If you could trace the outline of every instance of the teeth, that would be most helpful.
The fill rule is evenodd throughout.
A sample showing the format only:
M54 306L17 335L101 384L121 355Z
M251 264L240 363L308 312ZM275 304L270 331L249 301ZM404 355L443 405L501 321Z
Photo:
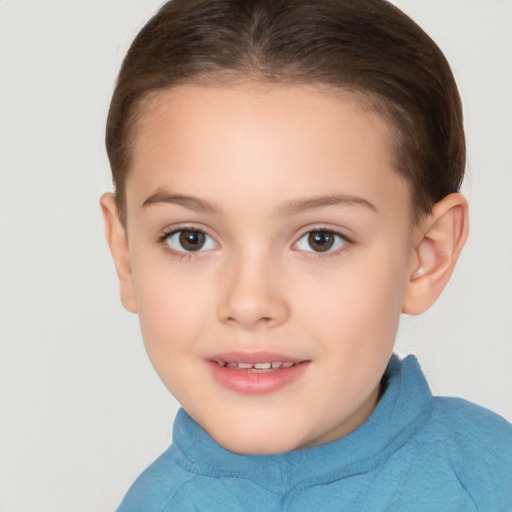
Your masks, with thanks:
M230 369L243 370L250 370L252 369L257 370L284 369L289 368L295 365L297 363L289 362L277 362L255 363L255 364L239 362L233 362L215 361L222 367L226 367Z
M272 367L271 363L258 363L253 365L255 369L269 369ZM239 366L240 368L240 363Z

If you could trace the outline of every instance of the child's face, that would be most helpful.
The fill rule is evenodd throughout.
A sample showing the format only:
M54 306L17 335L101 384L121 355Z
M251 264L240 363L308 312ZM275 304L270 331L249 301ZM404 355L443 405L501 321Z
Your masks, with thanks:
M145 109L133 151L133 163L127 183L127 229L134 300L125 297L125 304L139 315L148 354L162 380L187 411L214 439L229 450L244 453L272 453L325 443L344 436L362 424L377 404L380 380L392 352L404 294L415 265L408 187L393 168L388 127L380 118L359 108L351 95L329 95L311 87L185 86L161 94ZM263 368L233 369L229 363L261 364Z

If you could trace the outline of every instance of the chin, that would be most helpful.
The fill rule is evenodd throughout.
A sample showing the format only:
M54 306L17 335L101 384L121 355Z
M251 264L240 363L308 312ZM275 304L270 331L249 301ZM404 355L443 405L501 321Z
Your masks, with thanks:
M275 443L269 443L264 440L257 440L253 439L248 442L239 442L231 440L227 443L219 443L226 449L232 452L243 455L273 455L286 452L293 451L296 447L288 442L286 445Z
M289 432L285 432L281 434L272 429L269 432L263 429L257 431L250 429L242 434L239 430L223 432L220 435L210 434L215 441L224 448L232 452L245 455L272 455L292 451L300 447L302 443L294 441Z

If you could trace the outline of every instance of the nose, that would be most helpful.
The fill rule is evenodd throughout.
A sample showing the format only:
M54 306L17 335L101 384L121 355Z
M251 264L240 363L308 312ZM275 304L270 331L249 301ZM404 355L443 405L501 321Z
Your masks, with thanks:
M270 328L281 324L286 321L289 316L290 310L283 284L282 273L262 257L241 258L237 261L226 262L230 267L225 274L221 287L223 291L221 300L218 307L218 317L221 322L247 330L256 330L263 327Z

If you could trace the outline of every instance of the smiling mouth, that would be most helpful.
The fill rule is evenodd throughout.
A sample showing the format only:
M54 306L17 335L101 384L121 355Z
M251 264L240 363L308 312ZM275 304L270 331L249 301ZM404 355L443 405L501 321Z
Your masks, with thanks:
M269 362L257 363L235 362L229 362L218 360L214 362L223 368L254 373L268 373L290 368L301 363L299 362L283 361Z
M223 386L238 393L253 395L259 395L275 392L299 379L309 366L310 360L292 359L274 354L250 354L232 353L206 360L215 380Z

